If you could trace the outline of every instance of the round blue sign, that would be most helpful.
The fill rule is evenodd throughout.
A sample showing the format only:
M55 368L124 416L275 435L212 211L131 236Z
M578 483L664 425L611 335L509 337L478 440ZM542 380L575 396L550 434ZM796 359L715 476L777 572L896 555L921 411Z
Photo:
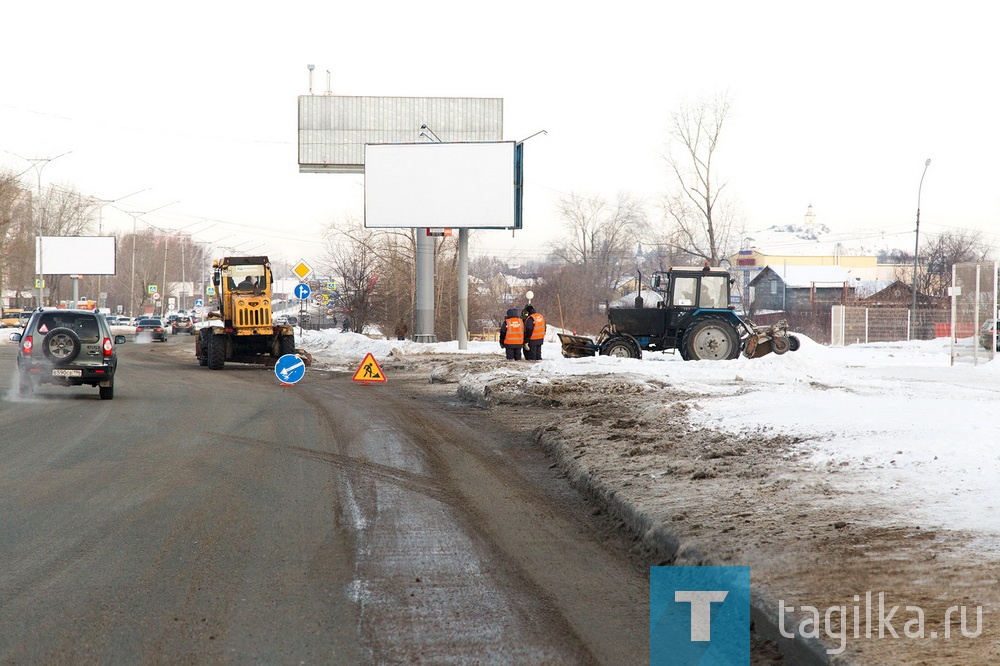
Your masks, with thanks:
M308 284L304 283L299 283L294 289L295 296L301 300L305 300L309 298L311 293L311 289Z
M294 384L303 378L305 371L305 363L301 358L294 354L285 354L278 359L275 366L275 376L282 382L288 384Z

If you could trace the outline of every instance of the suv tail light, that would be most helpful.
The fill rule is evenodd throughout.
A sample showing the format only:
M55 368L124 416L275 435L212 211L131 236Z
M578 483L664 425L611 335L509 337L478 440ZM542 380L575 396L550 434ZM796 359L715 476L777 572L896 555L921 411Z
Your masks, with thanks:
M30 355L33 347L33 343L32 336L29 335L24 338L22 342L22 349L24 353Z
M113 350L113 346L112 342L110 338L103 338L103 355L106 357L111 356Z

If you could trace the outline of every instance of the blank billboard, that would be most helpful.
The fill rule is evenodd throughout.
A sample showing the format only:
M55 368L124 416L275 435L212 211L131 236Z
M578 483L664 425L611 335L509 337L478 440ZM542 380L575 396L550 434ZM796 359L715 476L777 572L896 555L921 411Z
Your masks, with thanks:
M116 271L116 237L44 237L36 238L36 274L95 275L114 275Z
M521 146L512 142L367 144L365 158L365 226L369 228L395 228L402 227L519 229L521 225Z

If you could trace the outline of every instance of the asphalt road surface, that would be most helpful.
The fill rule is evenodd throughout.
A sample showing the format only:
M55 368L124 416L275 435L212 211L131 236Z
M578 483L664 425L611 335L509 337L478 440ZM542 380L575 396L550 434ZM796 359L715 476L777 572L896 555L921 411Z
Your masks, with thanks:
M350 375L308 370L301 383L282 388L271 370L233 364L218 372L197 366L191 337L181 335L163 344L122 344L114 401L100 401L96 387L42 387L29 399L17 399L13 343L0 347L0 663L401 663L648 664L648 584L646 570L556 472L530 440L530 428L512 413L503 417L455 402L420 376L390 376L386 384L366 386L350 382Z

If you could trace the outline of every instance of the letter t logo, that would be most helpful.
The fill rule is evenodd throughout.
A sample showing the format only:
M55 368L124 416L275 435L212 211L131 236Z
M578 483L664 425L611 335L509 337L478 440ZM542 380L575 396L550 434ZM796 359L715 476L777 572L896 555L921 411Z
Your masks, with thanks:
M686 591L676 590L674 596L674 602L686 602L691 604L690 616L691 620L690 640L694 642L707 642L711 640L711 602L723 602L728 595L728 591Z

